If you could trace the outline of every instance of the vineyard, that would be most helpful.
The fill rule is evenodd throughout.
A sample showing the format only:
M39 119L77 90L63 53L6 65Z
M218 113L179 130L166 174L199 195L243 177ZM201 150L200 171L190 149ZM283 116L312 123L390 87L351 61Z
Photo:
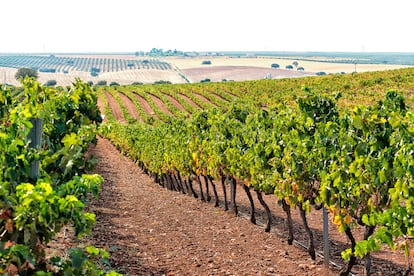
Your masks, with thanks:
M96 85L99 81L115 82L122 84L130 84L136 82L152 83L160 80L164 80L176 83L185 82L181 75L170 63L154 58L137 57L132 55L28 55L20 55L4 54L0 56L0 72L3 83L18 85L18 81L14 79L14 75L18 68L26 67L36 69L39 73L39 81L45 83L49 80L56 80L59 86L71 85L78 77L86 82L91 82Z
M22 89L14 90L0 85L0 166L2 173L0 177L0 239L0 274L5 275L105 275L108 267L102 265L108 258L108 253L91 245L69 248L60 255L46 253L50 244L64 227L71 225L75 233L79 237L91 231L95 221L95 215L85 210L89 196L96 196L103 180L100 175L86 173L92 169L96 159L87 156L89 146L96 142L96 135L99 124L102 120L98 109L96 96L88 85L78 81L70 88L58 90L43 87L33 79L26 78L22 83ZM107 275L119 275L114 272L108 272Z
M88 56L84 57L76 56L72 57L68 56L42 55L22 55L18 56L14 55L0 55L0 67L20 68L23 67L33 68L44 72L58 72L67 73L70 71L80 71L91 72L92 67L101 72L114 72L126 70L146 69L163 70L170 70L171 66L169 63L160 61L157 59L152 58L148 59L126 58L110 57L99 57L101 56L91 57Z
M235 190L242 189L250 203L250 221L256 223L252 191L264 210L265 232L275 228L289 229L284 237L291 245L298 239L296 227L301 227L306 235L306 249L311 259L315 260L322 245L316 242L316 232L321 231L321 208L326 209L336 232L330 234L333 238L330 258L340 264L341 274L378 273L387 270L378 259L395 254L397 262L390 274L410 274L414 249L412 242L413 234L412 191L413 173L413 116L411 111L414 76L413 68L389 71L318 77L226 83L103 87L98 89L98 104L106 118L101 132L121 151L135 162L161 186L207 201L214 199L215 205L238 214ZM276 203L285 214L282 225L276 225L270 202ZM308 223L319 218L319 229ZM300 225L292 218L297 211Z
M414 252L413 236L414 126L413 104L414 68L378 72L245 82L108 86L92 87L78 79L71 87L46 88L32 79L22 80L22 87L0 87L0 165L3 172L0 177L0 273L11 275L118 275L112 268L127 274L164 274L168 273L231 274L257 274L296 274L300 271L312 275L320 275L325 259L329 273L344 275L411 275ZM69 225L77 238L92 232L83 242L68 248L69 242L62 242L63 249L51 253L52 244ZM126 156L122 160L108 142ZM97 169L95 155L103 162ZM139 181L135 179L138 169L142 174ZM98 133L103 137L96 147ZM102 199L93 199L101 191ZM252 222L245 226L240 220ZM161 250L151 254L150 249ZM112 159L119 160L115 167Z

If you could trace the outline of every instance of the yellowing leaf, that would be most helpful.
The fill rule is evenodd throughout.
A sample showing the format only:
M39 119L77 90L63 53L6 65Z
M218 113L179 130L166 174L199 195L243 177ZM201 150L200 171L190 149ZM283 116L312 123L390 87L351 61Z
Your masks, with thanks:
M65 147L69 147L73 145L77 145L79 142L79 140L76 134L74 133L70 133L72 134L64 135L66 136L62 139L62 143L63 143Z

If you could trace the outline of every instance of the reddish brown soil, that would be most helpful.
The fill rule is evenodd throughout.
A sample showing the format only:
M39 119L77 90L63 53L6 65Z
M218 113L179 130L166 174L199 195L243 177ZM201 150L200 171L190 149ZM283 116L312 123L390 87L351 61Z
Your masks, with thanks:
M152 99L156 106L157 105L161 111L168 115L172 115L172 113L168 108L164 102L158 97L150 93L149 94L149 95Z
M229 100L218 94L212 91L207 91L212 95L213 95L223 101L229 102Z
M214 103L204 96L198 93L193 92L194 95L202 101L214 106L217 106Z
M113 146L105 139L99 139L97 147L92 152L99 158L99 165L95 172L101 174L105 179L99 198L89 209L97 215L97 223L91 236L89 242L108 249L111 254L112 267L127 275L293 275L321 275L324 270L320 261L312 262L304 251L294 246L289 246L283 239L279 239L274 233L265 233L262 228L252 224L246 219L234 216L231 212L226 212L221 208L214 208L212 204L205 204L187 195L170 191L157 185L146 175L141 172L135 164L119 154Z
M180 98L181 97L191 105L196 108L201 108L201 107L187 96L183 94L179 93Z
M107 99L109 106L112 111L114 118L122 123L126 123L126 121L119 106L119 105L112 95L108 92L105 92L105 95Z
M148 115L156 117L155 113L149 104L146 99L145 99L139 95L135 93L134 94L134 95L139 102L141 106L145 113L149 114Z
M163 95L171 102L172 106L173 105L183 112L185 113L189 113L180 102L178 102L175 98L170 95L166 94Z
M235 217L233 213L224 211L223 193L219 187L220 207L216 209L212 203L205 203L188 195L170 191L157 185L146 175L141 172L134 163L123 157L105 139L99 139L98 145L93 151L100 161L96 171L106 178L99 200L92 205L92 209L97 215L97 225L91 238L91 242L109 249L113 266L121 272L130 275L317 275L337 275L344 264L340 257L340 252L350 245L345 236L339 233L335 226L331 224L329 230L331 245L331 260L340 267L331 264L329 272L324 270L322 257L318 256L316 261L312 261L306 252L297 246L289 246L286 241L287 233L285 215L281 207L276 204L276 198L272 195L265 196L265 200L271 209L273 220L271 233L265 233L261 227L251 224L247 218L250 212L248 200L243 190L238 188L237 199L241 212L241 216ZM401 252L395 252L385 249L373 255L372 275L403 275L407 261ZM320 211L312 211L308 216L308 222L315 236L315 241L318 252L322 252L322 215ZM296 210L292 210L294 222L295 238L300 244L307 244L307 236L302 225L300 217ZM263 209L255 198L259 222L265 220ZM363 262L359 262L352 272L357 275L363 275ZM361 234L363 229L355 229L354 232Z
M135 163L122 156L107 140L99 138L97 147L91 150L99 159L99 165L95 172L101 174L105 179L99 198L90 205L90 210L97 215L97 223L88 242L110 250L112 267L127 275L303 275L337 275L339 270L332 266L328 272L324 269L323 260L319 257L313 262L304 250L294 245L289 246L286 241L286 230L282 212L276 204L272 204L273 195L265 198L272 210L274 217L271 233L265 233L262 227L253 224L245 217L248 213L248 204L246 195L239 189L237 199L242 215L237 217L230 211L224 211L220 188L220 207L214 207L214 203L204 203L188 195L167 190L154 182L137 167ZM373 275L402 275L403 266L396 263L401 260L401 255L383 252L381 258L375 257L373 264ZM308 218L315 233L318 246L321 226L320 213L314 211ZM299 224L299 218L295 213L295 235L299 241L306 242L306 237ZM332 236L332 252L343 246L342 241ZM353 271L358 275L362 275L362 265L358 265ZM259 214L259 221L264 219ZM331 232L336 231L331 226Z

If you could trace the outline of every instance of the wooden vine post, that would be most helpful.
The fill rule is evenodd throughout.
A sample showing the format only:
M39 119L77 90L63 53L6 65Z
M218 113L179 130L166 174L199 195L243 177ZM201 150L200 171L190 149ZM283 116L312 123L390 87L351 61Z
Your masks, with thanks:
M43 126L43 120L38 118L32 118L30 120L33 126L32 127L29 134L30 143L29 146L31 148L39 149L41 145ZM35 180L39 177L40 171L40 160L36 160L31 163L31 164L29 177L34 180Z
M324 239L323 245L324 265L327 270L329 269L330 257L330 250L329 231L328 224L329 222L328 213L325 207L323 207L323 241Z

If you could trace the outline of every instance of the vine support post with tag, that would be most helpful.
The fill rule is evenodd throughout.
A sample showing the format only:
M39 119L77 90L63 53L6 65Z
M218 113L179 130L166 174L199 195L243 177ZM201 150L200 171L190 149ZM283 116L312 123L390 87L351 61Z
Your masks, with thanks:
M330 257L330 250L329 231L329 227L328 223L329 223L328 213L325 207L323 207L323 238L324 242L323 245L324 265L326 269L329 269Z
M30 120L33 126L32 127L29 134L30 144L30 148L32 148L39 149L40 147L42 142L43 120L38 118L33 118ZM40 160L35 160L31 163L30 170L30 175L29 175L31 179L35 180L39 177L40 171Z

